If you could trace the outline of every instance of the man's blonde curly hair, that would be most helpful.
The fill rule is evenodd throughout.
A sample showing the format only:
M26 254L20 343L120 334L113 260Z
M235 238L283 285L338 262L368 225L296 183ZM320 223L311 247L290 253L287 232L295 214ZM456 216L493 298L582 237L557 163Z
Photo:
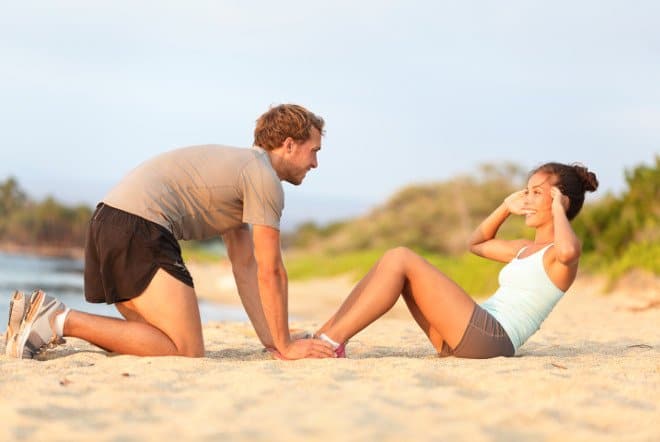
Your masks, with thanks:
M270 109L258 118L254 132L254 144L266 150L272 150L282 145L286 138L290 137L299 142L303 142L309 139L311 135L311 129L315 128L323 135L324 120L300 105L292 104L282 104L270 108Z

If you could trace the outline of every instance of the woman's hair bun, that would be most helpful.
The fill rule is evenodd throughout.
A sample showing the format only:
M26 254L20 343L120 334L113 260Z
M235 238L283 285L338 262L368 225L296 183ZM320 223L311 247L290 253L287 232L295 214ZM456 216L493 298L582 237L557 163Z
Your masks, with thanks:
M591 172L583 165L579 163L574 163L572 166L577 174L584 187L585 191L594 192L598 187L599 183L597 178L595 174Z

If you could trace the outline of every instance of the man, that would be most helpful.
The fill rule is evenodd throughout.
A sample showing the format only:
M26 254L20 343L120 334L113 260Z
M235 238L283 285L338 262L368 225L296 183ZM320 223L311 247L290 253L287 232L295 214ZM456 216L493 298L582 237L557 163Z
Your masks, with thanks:
M331 345L316 339L292 340L288 325L287 275L281 257L279 223L284 205L283 180L299 186L310 169L317 167L324 120L301 106L287 104L273 107L257 120L253 148L245 149L214 145L194 146L163 153L137 167L103 198L90 221L85 251L85 297L89 302L114 304L125 320L100 316L67 309L60 301L36 291L28 301L16 292L10 308L10 324L16 323L16 316L24 316L19 326L8 328L6 354L29 359L43 349L61 342L63 336L77 337L116 353L150 356L161 355L204 356L204 348L199 310L192 279L183 261L177 240L204 239L221 234L226 246L241 300L261 342L287 359L334 357Z

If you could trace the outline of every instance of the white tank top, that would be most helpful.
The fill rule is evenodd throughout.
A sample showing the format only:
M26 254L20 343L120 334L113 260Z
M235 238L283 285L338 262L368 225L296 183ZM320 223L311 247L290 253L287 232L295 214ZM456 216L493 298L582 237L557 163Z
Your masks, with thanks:
M489 312L501 325L507 333L516 351L534 333L539 329L541 324L565 292L555 286L545 271L543 263L544 252L553 244L549 244L531 255L523 258L518 258L526 247L522 248L514 259L503 268L499 274L499 288L491 297L481 304L482 308Z

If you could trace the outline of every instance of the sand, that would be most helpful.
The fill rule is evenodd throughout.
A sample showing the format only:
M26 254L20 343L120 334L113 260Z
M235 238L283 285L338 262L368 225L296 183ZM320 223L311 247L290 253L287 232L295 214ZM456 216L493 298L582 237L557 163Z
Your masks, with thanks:
M355 337L348 346L348 360L276 361L263 352L249 324L236 322L205 323L206 358L196 359L173 357L147 358L111 355L80 340L69 339L67 344L46 354L43 360L13 360L0 355L0 441L85 440L137 441L142 440L432 440L501 441L532 440L641 440L660 441L660 309L652 303L660 297L660 283L632 294L622 290L603 297L598 281L582 278L567 294L536 334L523 346L518 357L486 360L439 359L401 304L393 312ZM291 284L290 295L292 326L313 330L337 307L352 283L347 277ZM192 266L201 296L233 303L238 303L226 266Z

